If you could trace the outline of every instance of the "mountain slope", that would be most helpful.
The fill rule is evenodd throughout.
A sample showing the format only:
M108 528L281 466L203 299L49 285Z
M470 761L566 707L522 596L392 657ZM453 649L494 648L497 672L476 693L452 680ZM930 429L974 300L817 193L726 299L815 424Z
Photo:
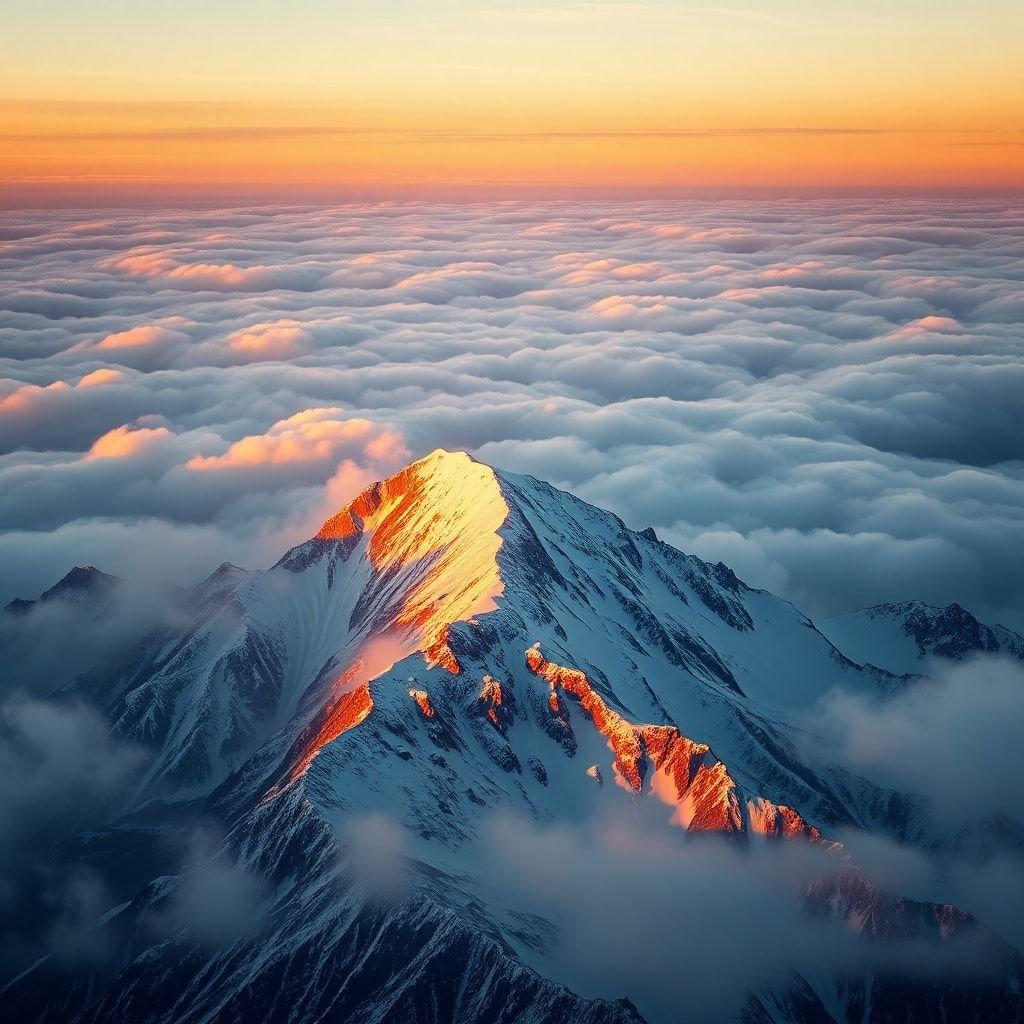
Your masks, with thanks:
M960 912L885 895L871 885L827 835L837 825L869 827L903 838L922 838L916 798L885 791L813 755L794 720L834 685L870 693L901 684L894 675L850 660L789 603L744 585L723 564L709 566L538 480L500 473L460 455L437 452L363 493L269 570L252 573L225 565L190 593L191 623L150 635L115 664L77 678L69 691L102 705L120 736L151 751L149 766L111 836L167 812L218 822L225 836L218 852L268 884L260 930L211 949L188 924L160 931L195 868L156 880L119 907L102 926L119 951L110 963L53 978L51 963L39 964L5 989L0 1002L17 1019L235 1021L259 1011L265 1020L540 1021L635 1021L642 1017L630 1003L573 994L555 955L564 918L554 906L531 912L484 867L496 814L541 825L616 819L637 839L656 834L670 844L714 836L745 850L787 841L812 851L823 876L802 886L806 911L880 943L905 934L928 944L964 941L998 967L995 983L920 982L918 1021L989 1020L1019 1012L1020 959ZM900 1005L900 982L860 967L852 978L784 977L748 995L747 1019L824 1020ZM382 896L359 863L359 837L380 814L405 838L391 870L401 883Z

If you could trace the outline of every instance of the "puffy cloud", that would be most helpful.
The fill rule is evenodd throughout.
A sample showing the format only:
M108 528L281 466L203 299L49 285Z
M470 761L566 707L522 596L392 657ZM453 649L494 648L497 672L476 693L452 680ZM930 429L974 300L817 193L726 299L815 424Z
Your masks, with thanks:
M284 359L298 354L304 347L309 338L308 334L298 322L286 320L257 324L234 333L228 339L229 348L243 356L252 359Z
M264 434L246 436L232 444L220 455L195 455L187 461L186 468L196 473L286 473L291 478L299 478L311 472L314 479L337 466L359 460L369 472L389 475L409 460L410 455L400 432L365 419L344 419L340 408L314 408L306 410L273 424Z
M152 446L172 437L172 432L165 427L148 428L124 425L108 432L100 437L93 443L85 457L87 459L127 459L138 455Z
M98 349L115 351L125 349L131 349L159 344L174 338L172 333L160 325L147 324L108 334L97 345Z
M105 385L122 382L126 379L126 375L121 371L109 368L102 368L93 371L82 377L76 386L80 388L100 387Z
M133 277L154 279L171 288L202 291L246 292L278 287L304 288L312 286L317 278L308 268L265 265L239 266L233 263L193 262L180 260L178 254L144 247L113 259L104 266L110 270Z
M96 338L86 339L72 348L70 354L79 358L91 358L141 370L155 370L169 365L184 355L192 344L191 332L198 327L183 316L168 316L158 320L142 322L123 329L112 330Z
M815 615L905 596L964 604L981 617L1024 628L1024 345L1019 287L1023 209L1011 199L575 204L446 207L420 203L223 211L15 212L0 284L0 518L16 539L6 546L1 599L47 586L59 553L94 562L116 528L136 537L159 529L191 572L198 551L270 561L332 501L395 464L365 448L374 441L418 455L440 446L475 451L496 464L546 477L710 559L730 561L749 582L780 591ZM127 550L108 567L124 575L164 561L163 553ZM307 409L332 409L333 424L291 420ZM352 434L357 420L377 425L361 439Z
M139 519L149 520L150 532L172 537L187 535L170 527L174 524L218 524L223 536L234 522L246 522L249 527L232 541L224 535L222 562L231 548L263 562L279 554L265 545L285 545L311 531L370 482L392 474L412 457L397 429L362 418L346 418L341 408L311 408L273 424L262 434L248 434L231 443L205 428L175 433L158 418L146 418L106 431L80 456L24 454L0 470L0 526L9 530L56 529L49 546L55 549L57 535L76 529L97 536L97 552L84 561L102 561L103 535L141 536ZM164 557L155 551L142 556L142 564L154 568ZM26 541L0 535L0 551L11 541L10 551ZM181 555L194 563L196 549ZM205 553L207 541L197 545Z
M0 399L0 452L15 450L22 446L41 450L65 448L72 434L88 448L97 433L144 412L146 397L141 390L131 390L130 379L122 370L101 368L84 374L73 386L61 378L42 386L32 383L10 386Z

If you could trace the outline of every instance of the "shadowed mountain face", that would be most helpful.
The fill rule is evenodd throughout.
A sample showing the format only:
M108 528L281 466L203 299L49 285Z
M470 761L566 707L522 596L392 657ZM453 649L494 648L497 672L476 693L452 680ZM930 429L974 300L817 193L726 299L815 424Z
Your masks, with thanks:
M98 930L106 955L91 962L38 961L2 990L0 1005L8 1019L84 1021L628 1021L689 1019L805 1022L839 1020L991 1021L1020 1016L1021 957L960 910L875 886L831 834L848 827L930 847L953 840L923 814L920 799L884 789L833 764L825 744L806 742L802 716L834 687L870 698L906 687L903 664L862 656L876 621L883 655L893 617L865 614L854 659L786 601L745 586L728 568L695 559L540 481L497 472L460 454L437 452L367 490L266 572L224 566L187 596L188 625L157 630L62 691L101 707L121 741L147 753L127 800L108 816L108 827L77 839L78 857L113 863L152 856L169 833L197 821L216 824L216 843L111 898ZM762 931L761 947L733 941Z
M8 613L25 612L40 604L52 602L95 602L95 607L101 607L104 603L103 599L109 597L120 581L117 577L104 573L92 566L75 566L61 580L42 594L37 601L33 601L17 598L9 603L5 609Z
M826 619L820 624L823 632L836 644L853 657L878 664L894 671L912 673L922 671L930 659L941 658L959 660L978 654L999 654L1024 661L1024 637L1002 626L989 626L980 622L969 612L956 603L942 609L919 601L882 604L846 615Z

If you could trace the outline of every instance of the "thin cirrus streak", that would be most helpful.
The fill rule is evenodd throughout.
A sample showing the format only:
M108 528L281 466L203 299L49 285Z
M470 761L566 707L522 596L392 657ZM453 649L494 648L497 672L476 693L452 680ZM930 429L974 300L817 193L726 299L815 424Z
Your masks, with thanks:
M684 128L680 127L521 130L469 129L413 127L387 129L336 125L256 125L185 127L149 130L129 129L98 131L9 132L0 134L0 142L60 141L64 142L196 140L211 141L245 138L264 140L310 137L333 137L372 136L439 141L500 141L580 139L707 138L745 137L915 135L941 137L946 136L1006 134L994 129L968 128L949 128L939 129L829 126Z

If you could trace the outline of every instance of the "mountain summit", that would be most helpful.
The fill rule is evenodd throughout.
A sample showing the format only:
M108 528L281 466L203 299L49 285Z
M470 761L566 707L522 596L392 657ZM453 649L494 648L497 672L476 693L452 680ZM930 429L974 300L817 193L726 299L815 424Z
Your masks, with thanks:
M690 849L698 837L750 856L781 844L813 854L817 874L799 889L802 911L834 937L863 936L871 950L904 938L934 949L972 947L997 966L995 982L962 984L937 975L919 980L912 992L919 1021L987 1021L1020 1012L1021 959L960 911L877 890L830 835L847 826L934 847L955 838L928 831L918 798L886 790L839 767L800 729L801 714L834 686L869 695L904 686L907 679L848 657L790 603L744 584L725 565L705 563L544 482L492 469L460 453L437 451L367 489L266 571L223 566L188 595L193 618L185 629L160 629L113 664L76 678L71 691L102 706L118 735L151 755L131 800L111 826L103 848L123 852L166 814L217 823L224 836L219 853L266 883L259 927L213 949L189 926L157 938L153 930L191 883L188 871L165 873L118 903L102 926L118 950L112 962L64 976L42 961L6 988L0 1000L10 1020L54 1016L73 1021L303 1021L628 1022L668 1019L642 978L581 980L562 955L571 915L557 900L576 870L537 908L495 869L493 837L511 815L516 840L544 827L614 822L615 843L641 874ZM908 996L905 979L858 955L836 968L734 980L737 1020L794 1022L897 1019ZM670 859L646 859L654 838ZM772 876L765 893L785 889L784 875ZM716 932L714 913L691 927ZM670 971L684 981L692 967L682 961ZM609 880L599 898L617 906Z
M122 581L116 577L105 573L90 565L73 567L62 579L41 594L37 601L16 598L5 606L5 611L17 613L25 612L38 605L54 602L77 602L108 598Z

